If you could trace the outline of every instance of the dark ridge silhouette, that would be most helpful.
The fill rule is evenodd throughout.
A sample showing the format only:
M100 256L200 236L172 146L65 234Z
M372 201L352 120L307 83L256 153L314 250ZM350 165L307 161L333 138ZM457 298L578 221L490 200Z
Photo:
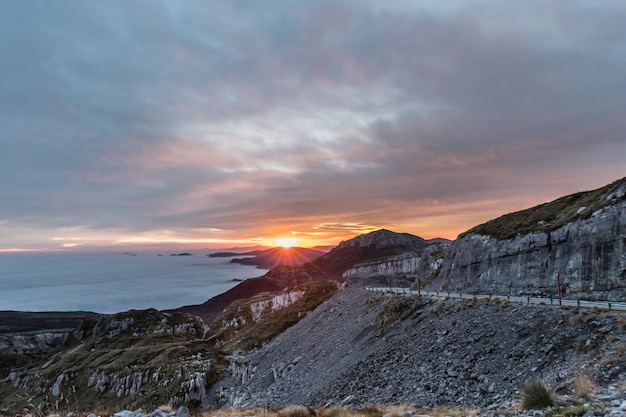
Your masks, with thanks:
M299 266L312 261L325 254L323 252L305 248L293 247L287 248L277 247L262 251L254 251L257 253L246 253L238 255L250 255L254 254L254 257L232 259L230 263L236 263L246 265L256 266L263 269L268 269L283 265L284 266Z
M408 251L421 252L428 243L422 238L406 233L397 233L382 229L342 242L329 252L320 256L316 259L299 266L282 265L273 268L262 277L245 280L230 290L198 305L186 306L173 310L196 315L202 318L205 323L210 323L231 303L240 299L248 298L263 292L279 291L289 286L293 286L314 280L331 280L343 282L342 275L348 269L361 262L400 254Z
M5 333L15 333L56 329L66 329L75 328L86 318L100 315L97 313L81 311L65 312L32 312L10 311L0 311L0 334Z
M261 293L279 291L283 289L284 285L279 282L263 276L264 277L252 278L248 279L242 282L231 289L208 300L202 304L185 306L171 311L176 311L195 315L201 318L207 324L211 322L229 305L233 302L241 299L248 298Z

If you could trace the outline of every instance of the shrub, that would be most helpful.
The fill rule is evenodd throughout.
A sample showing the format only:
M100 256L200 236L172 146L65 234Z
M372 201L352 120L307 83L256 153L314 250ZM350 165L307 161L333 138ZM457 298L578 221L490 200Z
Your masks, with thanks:
M411 297L395 297L387 303L384 306L377 319L377 324L379 328L384 328L393 323L404 320L410 316L418 307L417 303Z
M589 395L592 390L597 386L591 379L588 375L582 374L577 376L574 382L574 392L579 398L589 399Z
M552 409L545 413L543 417L582 417L587 411L585 407L581 405L569 405L571 406L563 407L559 406Z
M358 411L359 414L365 417L382 417L384 413L379 409L375 407L371 406L367 406L360 409Z
M347 410L343 407L338 405L335 405L327 409L325 409L320 412L320 416L323 417L349 417L349 414Z
M302 405L292 405L294 406L289 406L282 409L277 412L277 417L310 417L316 414L314 411L307 407Z
M554 405L554 400L552 395L541 381L535 380L525 383L522 389L521 405L523 409L542 409Z
M573 405L565 407L560 414L565 417L581 417L587 412L586 408L582 405Z
M579 314L573 315L570 317L569 321L570 325L574 326L579 324L584 320L585 316L584 314L580 313Z

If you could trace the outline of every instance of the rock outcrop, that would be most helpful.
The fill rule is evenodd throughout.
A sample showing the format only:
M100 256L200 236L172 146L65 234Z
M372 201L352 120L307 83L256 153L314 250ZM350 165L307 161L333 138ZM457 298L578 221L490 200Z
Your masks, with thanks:
M0 383L0 405L5 409L20 409L27 398L43 412L60 412L67 398L73 398L82 408L97 407L115 407L120 404L136 407L150 405L155 402L173 405L199 403L205 400L208 392L223 365L215 350L200 340L204 333L203 323L197 318L179 313L167 314L151 309L87 318L77 329L62 335L60 348L57 337L47 337L48 332L34 339L19 335L11 335L12 349L31 350L45 342L39 350L39 357L33 354L31 363L13 369ZM50 344L54 344L48 350L44 348Z
M439 272L444 259L445 251L449 244L443 243L436 243L427 246L419 252L412 251L389 257L360 263L345 271L342 275L343 280L355 277L390 277L395 278L394 283L398 285L413 283L419 277L424 278L425 282L435 277Z
M549 203L516 213L510 214L476 227L461 235L450 247L438 279L431 288L458 291L469 293L525 295L553 295L557 293L557 272L562 292L571 298L618 300L626 300L626 178L597 190L571 195Z

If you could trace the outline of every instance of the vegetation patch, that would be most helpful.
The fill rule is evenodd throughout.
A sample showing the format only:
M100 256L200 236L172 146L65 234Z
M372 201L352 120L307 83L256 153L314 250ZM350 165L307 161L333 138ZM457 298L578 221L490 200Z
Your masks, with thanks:
M381 417L385 414L379 408L372 406L368 406L359 409L357 413L365 417Z
M542 409L554 405L554 398L542 382L537 380L533 380L523 385L522 389L521 406L524 409Z
M289 406L282 409L277 412L276 417L310 417L315 415L315 411L305 406L301 405L292 405L294 406Z
M548 411L544 415L544 417L581 417L588 411L585 407L581 405L571 405L564 407L558 406Z
M594 382L587 374L582 374L577 376L574 382L573 391L578 397L583 399L588 400L591 392L597 386Z
M85 320L81 326L69 336L63 350L50 357L42 357L12 377L0 382L0 403L9 409L18 410L33 404L45 414L61 412L144 407L155 407L167 403L178 404L185 400L183 384L188 384L190 389L206 389L216 382L226 365L225 360L216 350L202 340L202 324L199 319L179 313L168 314L152 310L141 310ZM198 382L202 385L192 387L190 381Z
M323 409L317 413L318 416L323 417L349 417L350 415L349 411L345 408L339 405L335 405L328 408Z
M573 221L590 218L593 213L607 206L626 199L626 194L617 193L618 189L626 184L626 177L611 184L596 190L582 192L563 197L554 201L524 210L508 214L475 227L463 233L459 237L471 234L476 234L489 236L502 240L515 238L519 234L523 235L535 232L545 232L555 230Z
M411 297L397 296L394 297L384 305L376 320L376 325L380 328L384 328L397 322L407 319L411 314L417 310L420 305L417 300Z

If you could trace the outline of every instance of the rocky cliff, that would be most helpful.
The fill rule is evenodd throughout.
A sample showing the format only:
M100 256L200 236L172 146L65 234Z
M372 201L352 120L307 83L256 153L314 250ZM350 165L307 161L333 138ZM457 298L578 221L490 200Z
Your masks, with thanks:
M570 195L549 203L507 215L476 227L461 235L450 247L439 276L432 288L478 293L541 295L552 295L557 293L557 271L562 291L569 297L591 299L626 300L626 178L596 190Z
M415 252L411 251L381 259L377 259L360 263L345 271L342 275L342 279L346 280L353 277L368 277L372 276L387 277L393 280L393 285L413 285L418 277L426 283L435 278L439 272L443 262L446 249L450 244L444 242L427 245L421 252Z

